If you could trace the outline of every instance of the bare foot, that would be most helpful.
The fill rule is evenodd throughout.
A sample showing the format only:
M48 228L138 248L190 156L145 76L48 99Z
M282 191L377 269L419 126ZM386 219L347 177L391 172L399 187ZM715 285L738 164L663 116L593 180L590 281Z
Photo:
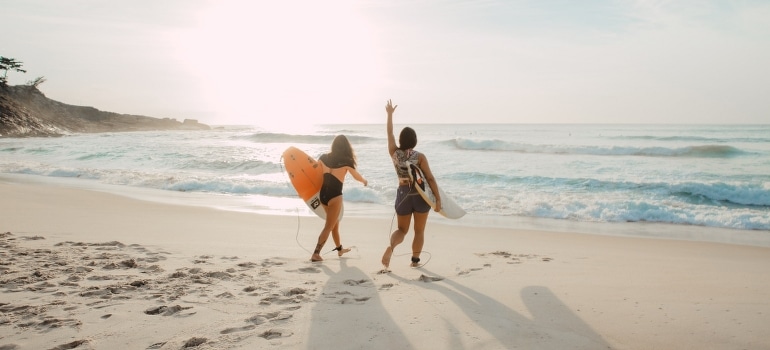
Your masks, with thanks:
M321 255L316 253L311 256L311 262L318 262L323 261L323 258L320 256Z
M413 268L417 268L421 266L420 263L420 258L418 257L413 256L411 259L411 264L409 265Z
M390 266L389 265L393 252L393 250L391 246L387 247L382 257L382 259L381 261L383 265L386 269Z
M340 250L338 250L338 256L340 256L340 257L344 254L351 251L351 249L349 248L344 248Z

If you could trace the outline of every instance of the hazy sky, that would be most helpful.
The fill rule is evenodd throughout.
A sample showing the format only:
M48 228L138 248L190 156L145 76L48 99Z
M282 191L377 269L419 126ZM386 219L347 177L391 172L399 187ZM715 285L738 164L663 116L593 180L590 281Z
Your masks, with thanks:
M384 102L391 97L398 106L395 123L768 123L770 119L770 1L764 0L628 0L477 0L349 0L211 1L195 0L0 0L0 55L22 61L27 73L8 72L10 84L23 84L43 75L48 80L39 87L48 97L68 104L93 106L101 110L158 117L195 118L210 124L290 125L300 123L384 123Z

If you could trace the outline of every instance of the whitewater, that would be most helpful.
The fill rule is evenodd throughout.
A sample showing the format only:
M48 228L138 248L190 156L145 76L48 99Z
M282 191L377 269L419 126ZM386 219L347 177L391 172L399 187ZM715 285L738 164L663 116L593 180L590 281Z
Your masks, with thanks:
M560 226L576 223L653 223L747 231L770 231L770 125L530 125L508 124L419 125L411 125L418 133L418 150L425 153L441 187L470 214L457 221L479 225L513 225L540 218ZM347 135L357 154L359 171L370 181L367 188L349 178L344 184L345 215L392 217L397 179L387 151L385 124L379 125L319 125L296 130L268 130L253 126L220 126L208 131L173 131L79 134L53 138L0 138L0 173L10 176L25 176L162 200L178 200L230 210L252 211L281 215L311 215L294 191L282 166L281 154L288 146L296 146L314 157L328 151L333 138L339 134ZM447 220L434 213L432 220ZM405 125L394 125L397 133Z

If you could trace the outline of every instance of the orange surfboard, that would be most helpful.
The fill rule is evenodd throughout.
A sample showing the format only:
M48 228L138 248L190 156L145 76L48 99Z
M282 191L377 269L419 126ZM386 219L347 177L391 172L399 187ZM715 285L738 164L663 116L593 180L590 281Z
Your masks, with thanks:
M320 201L320 192L323 182L323 170L321 164L316 160L301 150L292 146L285 150L282 156L285 169L294 188L300 197L313 212L322 219L326 219L326 213ZM343 218L341 210L339 219Z

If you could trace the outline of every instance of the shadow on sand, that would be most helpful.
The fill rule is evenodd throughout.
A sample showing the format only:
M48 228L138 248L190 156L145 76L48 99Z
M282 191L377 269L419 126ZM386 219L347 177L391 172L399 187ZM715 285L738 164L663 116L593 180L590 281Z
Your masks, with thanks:
M336 271L329 267L331 261L327 261L319 266L330 278L324 286L311 313L311 325L306 349L409 349L413 348L387 310L383 307L378 294L377 287L369 276L357 267L348 267L345 258L341 258L339 267ZM327 339L333 339L333 343L329 343Z
M492 298L464 285L450 279L430 280L408 280L391 273L392 277L403 283L439 292L465 313L467 317L492 336L506 348L539 349L610 349L611 347L607 342L545 286L531 286L523 288L519 294L532 317L525 316ZM458 337L447 343L454 344L454 349L463 349L475 346L466 339L459 339L465 336L460 329L450 329L449 333ZM436 275L422 268L424 275ZM515 298L516 294L512 291L510 297ZM479 348L490 345L479 344ZM447 327L460 328L451 325Z

